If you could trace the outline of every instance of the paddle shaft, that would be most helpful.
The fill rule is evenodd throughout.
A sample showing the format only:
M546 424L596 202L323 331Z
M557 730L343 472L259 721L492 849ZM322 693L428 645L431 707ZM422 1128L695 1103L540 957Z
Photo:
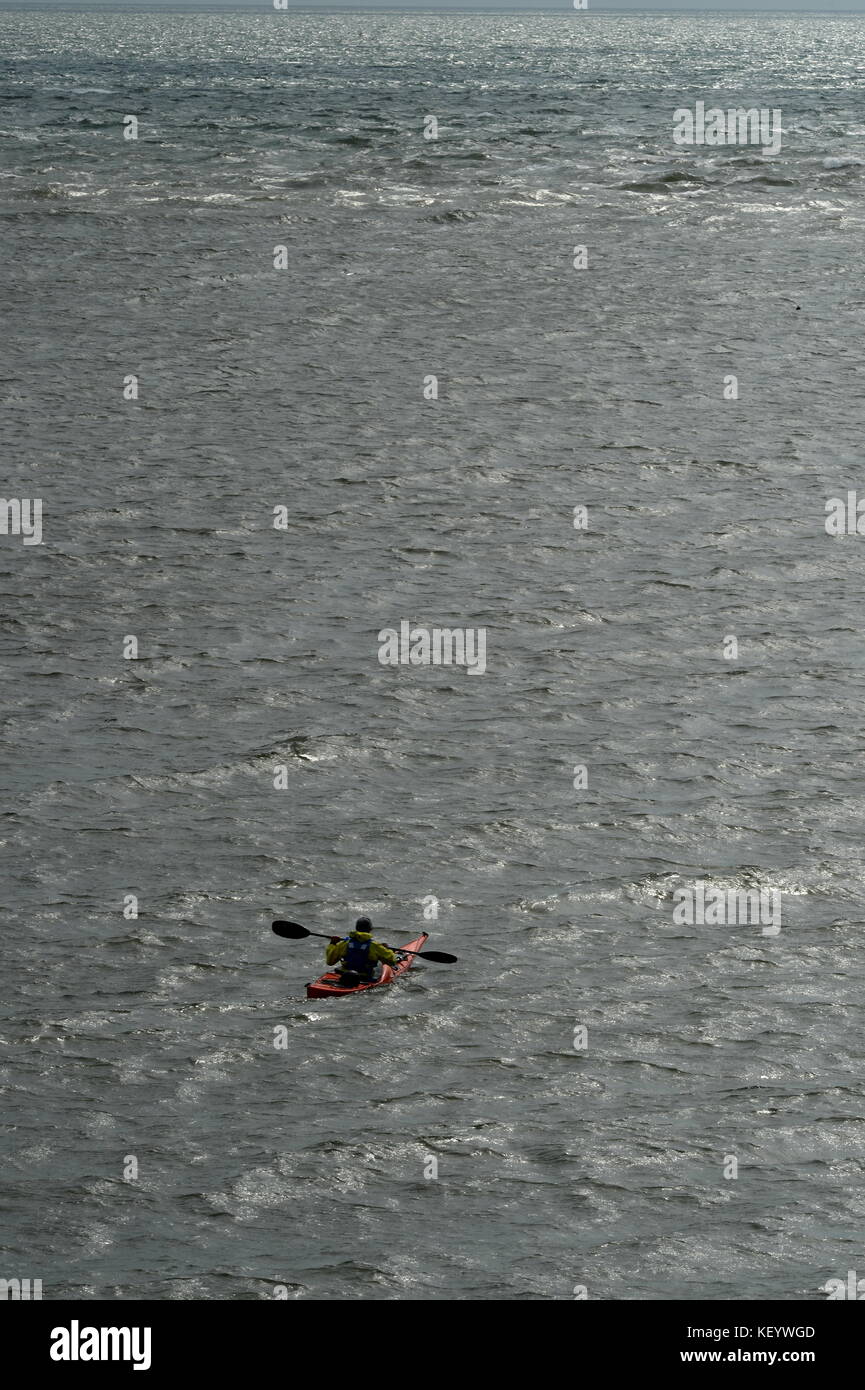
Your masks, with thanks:
M304 927L300 924L281 920L272 922L272 928L275 934L288 939L303 939L307 937L317 937L334 942L343 940L344 938L322 933L314 932ZM440 963L456 963L457 957L446 953L434 951L412 951L405 948L388 946L387 949L398 951L404 955L410 955Z
M382 945L389 949L400 952L405 955L422 955L422 952L405 950L399 946L391 947L386 943L381 942ZM308 935L331 941L333 938L323 933L308 931ZM345 938L336 938L342 940Z

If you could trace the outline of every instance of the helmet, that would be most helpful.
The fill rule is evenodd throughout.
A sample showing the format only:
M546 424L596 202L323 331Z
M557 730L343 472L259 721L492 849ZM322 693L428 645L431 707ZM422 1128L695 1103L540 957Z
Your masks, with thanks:
M372 932L372 924L369 918L365 917L359 917L356 922L354 930L362 932Z

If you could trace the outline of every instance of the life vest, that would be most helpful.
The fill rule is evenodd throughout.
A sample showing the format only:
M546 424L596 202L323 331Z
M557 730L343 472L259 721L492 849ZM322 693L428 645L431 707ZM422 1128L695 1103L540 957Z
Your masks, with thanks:
M371 968L370 954L371 938L367 938L360 940L353 936L348 938L345 956L343 958L346 969L361 974L369 972Z

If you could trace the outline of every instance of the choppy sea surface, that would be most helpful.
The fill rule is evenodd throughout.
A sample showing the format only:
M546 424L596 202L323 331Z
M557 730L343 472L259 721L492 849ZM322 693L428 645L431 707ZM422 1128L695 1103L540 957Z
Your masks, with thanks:
M0 17L0 217L3 235L2 494L43 500L42 545L0 534L4 767L2 937L3 1277L42 1277L46 1298L257 1299L481 1300L596 1299L822 1300L825 1280L865 1266L863 1168L865 537L826 534L825 501L863 484L865 22L852 16L4 13ZM339 933L363 910L391 943L428 930L460 963L419 966L400 985L348 1001L306 1001L324 943L277 941L273 916ZM487 670L381 665L378 632L401 623L486 629ZM672 112L696 104L781 109L782 149L675 145ZM698 886L777 891L783 926L676 924L673 893Z

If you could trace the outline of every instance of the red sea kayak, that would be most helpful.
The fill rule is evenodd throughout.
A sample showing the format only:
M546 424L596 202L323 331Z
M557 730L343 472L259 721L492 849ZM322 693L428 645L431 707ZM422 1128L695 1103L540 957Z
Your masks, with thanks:
M405 944L402 948L393 948L398 957L398 964L394 967L384 963L379 978L368 983L363 983L347 988L340 987L339 982L340 977L338 972L329 970L317 980L306 985L307 998L326 998L352 995L389 984L409 970L414 963L415 957L411 955L400 957L400 950L421 951L428 938L429 933L422 933L418 938Z

